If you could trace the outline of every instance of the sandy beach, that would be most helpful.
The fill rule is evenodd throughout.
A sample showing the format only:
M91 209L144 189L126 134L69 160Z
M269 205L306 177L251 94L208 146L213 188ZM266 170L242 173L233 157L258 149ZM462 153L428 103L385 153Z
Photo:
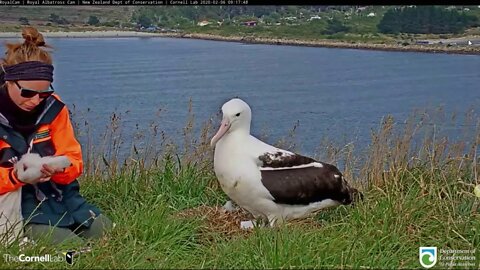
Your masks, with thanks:
M157 33L129 31L94 31L72 32L50 32L46 31L42 32L46 38L117 38L140 37L159 37L182 38L223 41L257 44L280 45L319 47L355 49L391 51L416 52L433 53L465 54L476 55L480 55L480 46L447 46L443 44L434 44L424 45L414 44L405 46L398 44L349 43L347 42L327 40L309 40L287 39L280 39L240 36L231 36L227 37L223 36L207 34L191 33ZM11 32L0 33L0 38L21 38L21 33Z

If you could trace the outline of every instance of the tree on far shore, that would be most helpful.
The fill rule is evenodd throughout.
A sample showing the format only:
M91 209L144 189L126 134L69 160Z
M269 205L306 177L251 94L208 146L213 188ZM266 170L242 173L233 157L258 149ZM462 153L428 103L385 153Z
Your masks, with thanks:
M148 27L152 25L152 20L147 16L143 14L138 18L137 22L140 26L144 27Z
M29 25L29 21L28 18L24 17L20 17L19 20L22 26L23 25Z
M66 24L70 23L63 17L60 17L60 16L54 13L51 13L48 20L51 22L59 24Z
M351 29L348 26L344 25L341 21L336 18L331 19L333 20L329 20L326 28L323 32L322 30L322 34L329 35L330 35L342 32L347 32Z
M391 9L386 12L377 27L380 32L387 34L409 33L416 34L435 34L458 33L464 32L465 28L478 26L478 18L474 16L463 13L460 13L456 10L448 10L443 7L431 6L416 6L412 7L404 7Z
M91 15L91 17L90 15L87 23L90 25L96 26L100 23L99 19L95 16Z

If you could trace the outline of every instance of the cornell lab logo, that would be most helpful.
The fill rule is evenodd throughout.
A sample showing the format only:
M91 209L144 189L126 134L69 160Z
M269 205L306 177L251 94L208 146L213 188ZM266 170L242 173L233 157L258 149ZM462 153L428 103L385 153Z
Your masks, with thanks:
M69 251L63 254L65 254L65 259L68 264L73 265L74 253L76 252L72 251Z
M437 247L420 247L419 250L419 261L421 265L425 268L430 268L434 266L436 264L437 260Z

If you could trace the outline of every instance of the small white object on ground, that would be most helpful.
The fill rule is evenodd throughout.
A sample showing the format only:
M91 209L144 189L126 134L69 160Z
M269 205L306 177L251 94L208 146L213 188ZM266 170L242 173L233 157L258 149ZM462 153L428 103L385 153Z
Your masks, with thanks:
M241 221L240 228L243 229L250 229L254 227L255 223L254 221L249 220L247 221Z
M232 201L230 200L228 201L224 204L223 209L224 209L228 212L232 212L236 210L237 210Z

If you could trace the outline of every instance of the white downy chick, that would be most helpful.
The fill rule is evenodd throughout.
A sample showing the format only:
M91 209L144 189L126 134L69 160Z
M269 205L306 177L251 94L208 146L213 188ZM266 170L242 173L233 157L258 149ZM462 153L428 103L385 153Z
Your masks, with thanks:
M71 165L70 160L65 156L52 156L42 157L35 153L28 153L24 155L19 161L14 164L18 179L23 182L27 183L31 183L42 175L41 170L43 164L46 164L57 170L66 168Z

